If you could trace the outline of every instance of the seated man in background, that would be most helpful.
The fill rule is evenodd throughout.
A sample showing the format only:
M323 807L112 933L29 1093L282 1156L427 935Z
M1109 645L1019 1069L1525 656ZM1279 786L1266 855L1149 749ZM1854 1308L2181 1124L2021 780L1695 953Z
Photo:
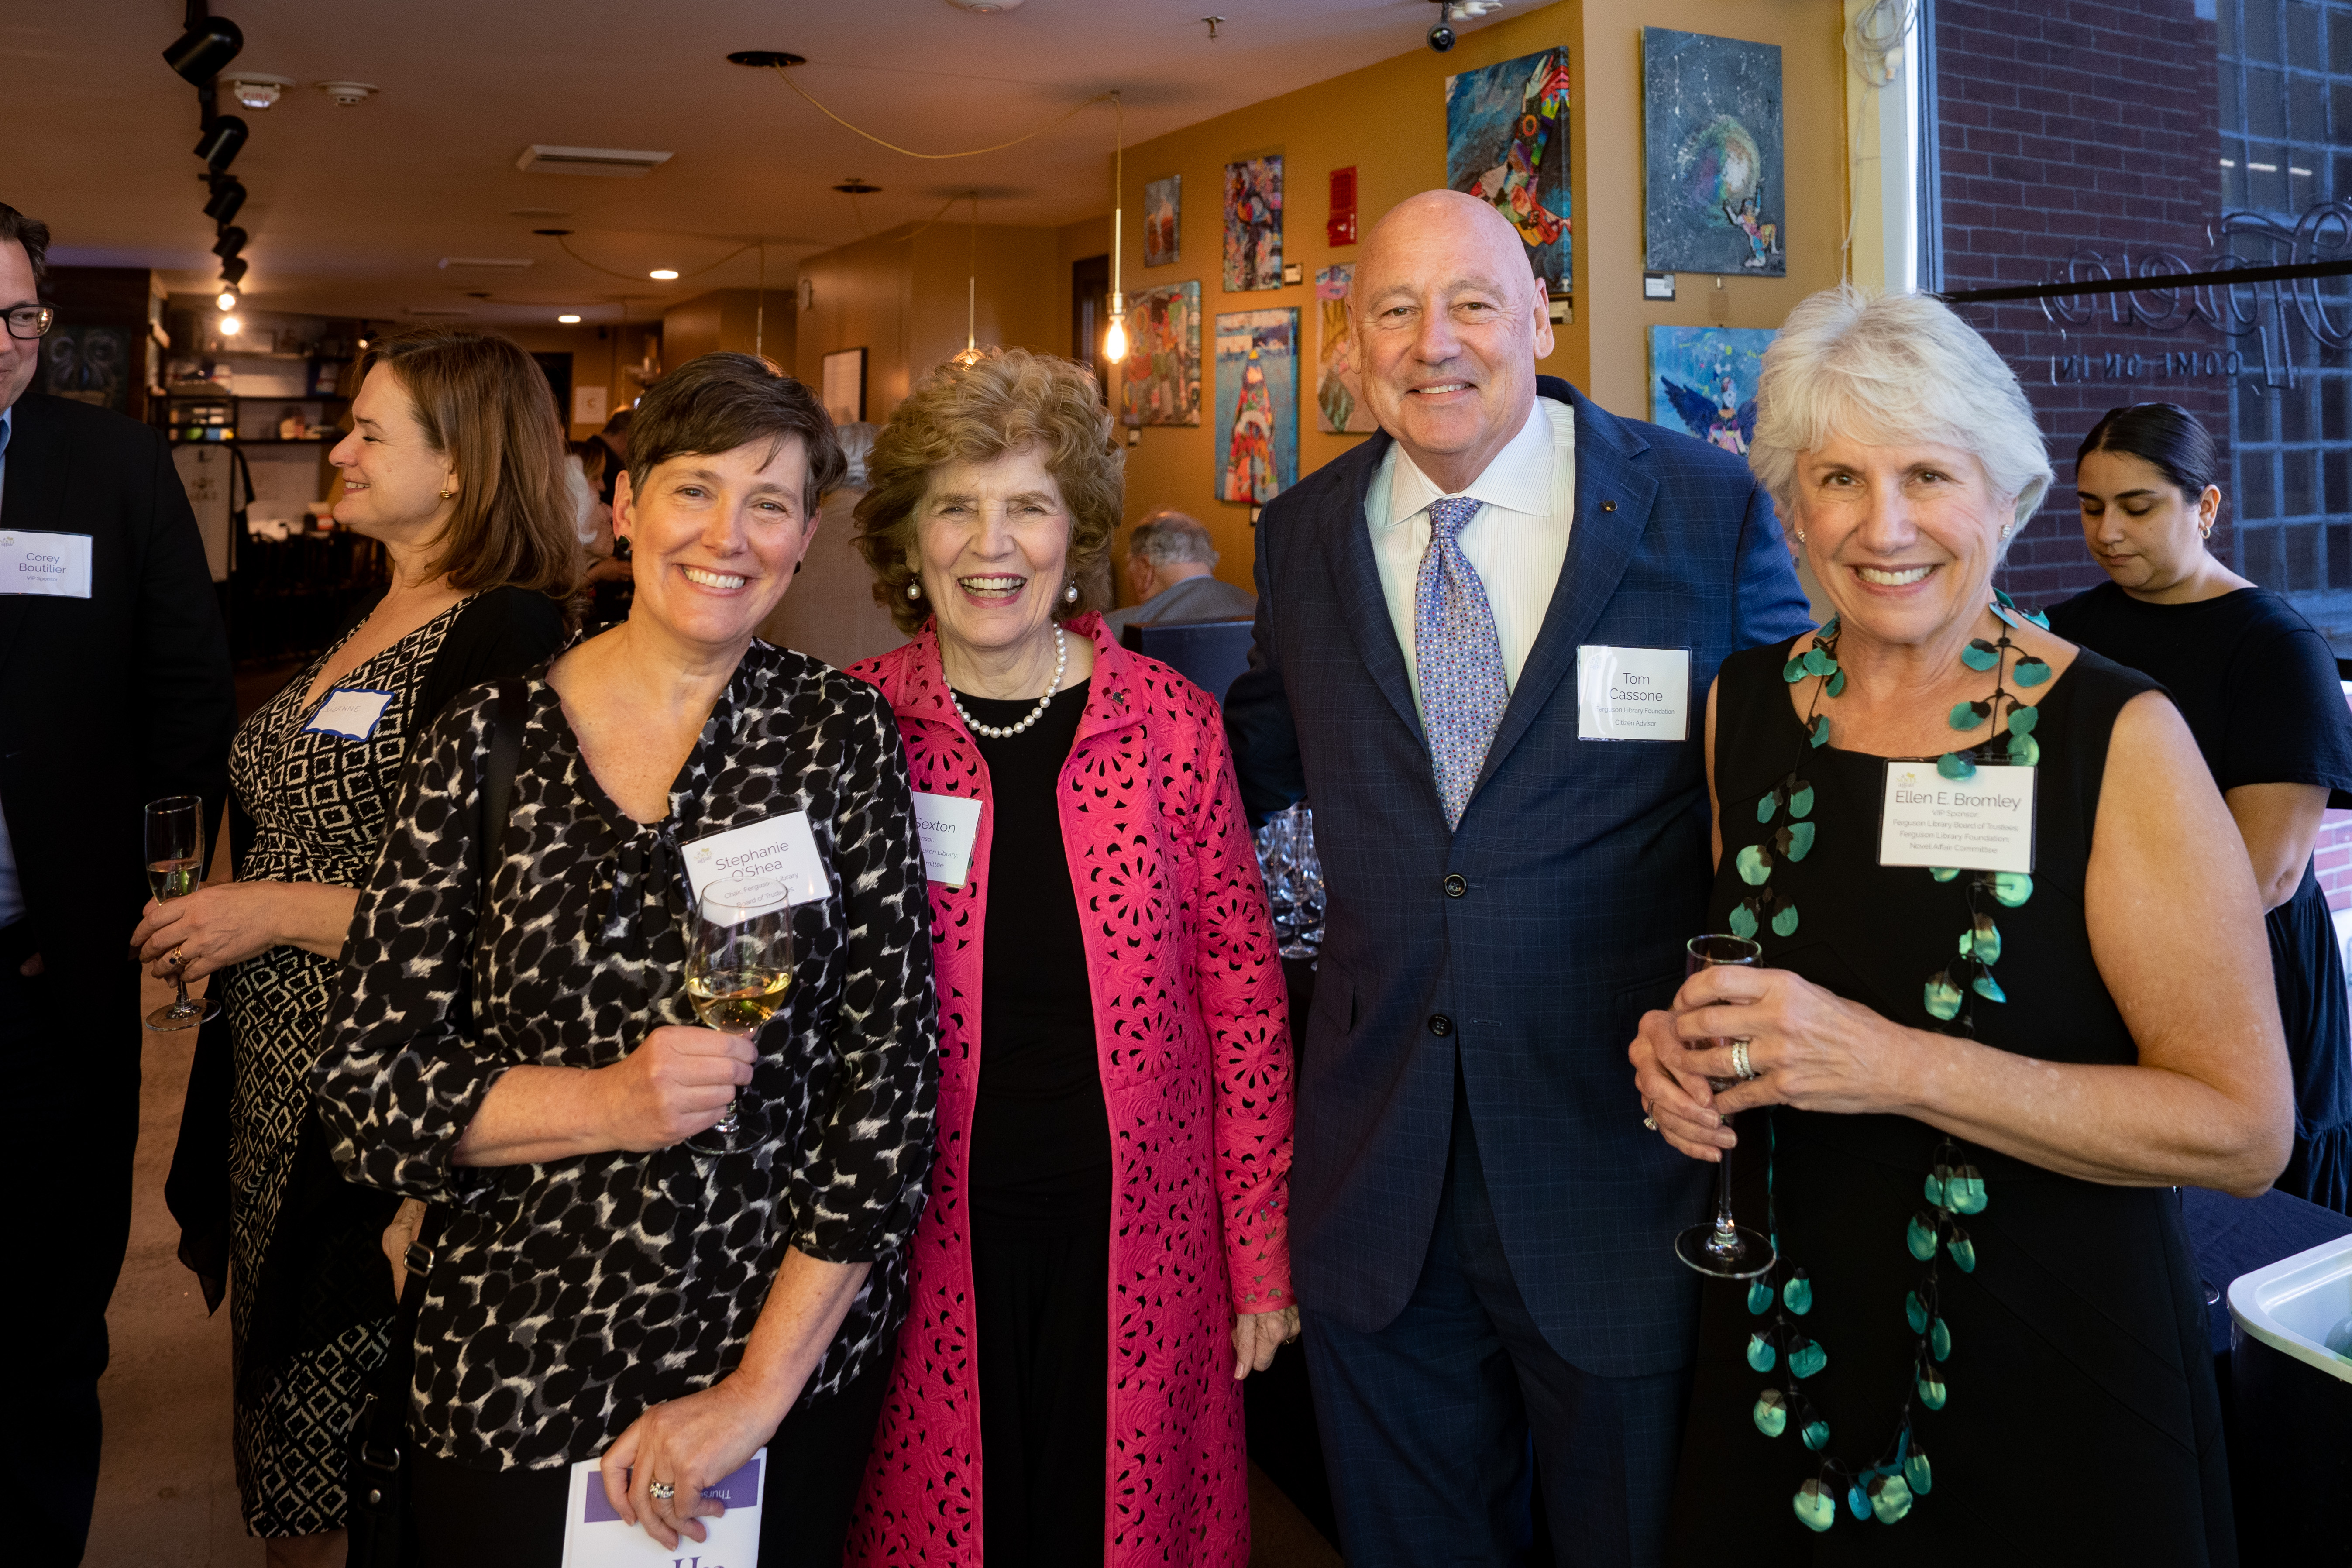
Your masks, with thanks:
M1131 532L1125 571L1128 587L1136 603L1105 614L1105 626L1115 639L1131 624L1178 624L1255 617L1257 598L1250 590L1219 580L1212 574L1220 558L1202 523L1175 510L1163 508L1149 515Z

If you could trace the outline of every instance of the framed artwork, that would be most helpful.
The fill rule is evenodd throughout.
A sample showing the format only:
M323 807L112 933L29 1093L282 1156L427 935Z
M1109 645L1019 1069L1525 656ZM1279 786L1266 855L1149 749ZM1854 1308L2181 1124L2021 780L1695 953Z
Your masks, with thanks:
M1224 169L1223 283L1226 292L1273 289L1282 287L1283 256L1283 158L1277 155L1227 164Z
M36 387L52 395L118 412L127 411L129 388L141 372L134 349L140 340L131 330L116 326L59 323L39 342Z
M1651 421L1668 429L1684 432L1738 455L1746 456L1754 436L1758 384L1763 354L1777 334L1772 330L1654 325L1649 329Z
M827 412L836 425L860 422L866 418L867 348L862 346L825 353L822 358L821 396Z
M1201 282L1192 280L1130 292L1127 297L1130 349L1121 374L1122 420L1126 425L1198 426L1201 422Z
M1532 266L1553 293L1566 292L1572 285L1572 198L1570 181L1570 55L1563 47L1446 78L1446 181L1449 188L1474 195L1496 206L1522 237Z
M1784 277L1782 57L1780 47L1645 26L1643 44L1646 267L1657 270Z
M1342 264L1318 270L1315 280L1316 314L1318 330L1317 401L1318 430L1328 433L1370 433L1379 428L1360 396L1352 359L1353 339L1347 304L1352 280L1353 264Z
M1216 485L1219 500L1261 505L1297 480L1297 310L1294 307L1219 314L1215 319Z
M1181 259L1181 174L1146 183L1144 208L1145 266L1151 267L1173 264Z

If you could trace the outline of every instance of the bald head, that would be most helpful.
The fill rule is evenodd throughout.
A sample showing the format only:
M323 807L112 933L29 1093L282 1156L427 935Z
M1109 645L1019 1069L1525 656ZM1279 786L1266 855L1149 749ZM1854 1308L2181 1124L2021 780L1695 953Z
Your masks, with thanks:
M1545 298L1518 233L1493 205L1464 193L1435 189L1412 196L1385 215L1369 237L1353 278L1349 303L1364 397L1379 422L1425 475L1449 494L1464 490L1529 419L1536 394L1535 361L1552 351L1553 340Z

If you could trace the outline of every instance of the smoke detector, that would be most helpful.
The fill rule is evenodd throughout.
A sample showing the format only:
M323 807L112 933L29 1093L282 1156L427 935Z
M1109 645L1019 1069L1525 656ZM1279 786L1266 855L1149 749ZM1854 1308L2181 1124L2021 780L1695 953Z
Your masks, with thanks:
M362 105L381 89L373 84L352 81L321 81L314 85L332 102L341 108Z
M674 157L672 153L588 148L534 144L526 148L515 165L523 172L629 178L642 178Z
M981 15L990 15L1012 10L1023 4L1024 0L948 0L949 4L965 11Z
M278 101L284 89L295 85L294 79L260 72L240 71L222 78L220 85L231 94L242 108L252 110L265 110Z

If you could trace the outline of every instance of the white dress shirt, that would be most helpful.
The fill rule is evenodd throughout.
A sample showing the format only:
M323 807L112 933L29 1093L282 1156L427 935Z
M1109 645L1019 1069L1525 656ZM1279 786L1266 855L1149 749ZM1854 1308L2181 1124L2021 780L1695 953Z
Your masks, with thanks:
M1494 616L1507 685L1515 689L1551 602L1567 552L1573 520L1575 484L1573 410L1568 404L1538 396L1524 426L1461 494L1485 503L1458 536L1465 556L1478 574ZM1420 567L1432 538L1428 505L1446 495L1392 442L1366 491L1367 521L1382 591L1411 680L1417 715L1422 703L1415 653L1415 600Z

